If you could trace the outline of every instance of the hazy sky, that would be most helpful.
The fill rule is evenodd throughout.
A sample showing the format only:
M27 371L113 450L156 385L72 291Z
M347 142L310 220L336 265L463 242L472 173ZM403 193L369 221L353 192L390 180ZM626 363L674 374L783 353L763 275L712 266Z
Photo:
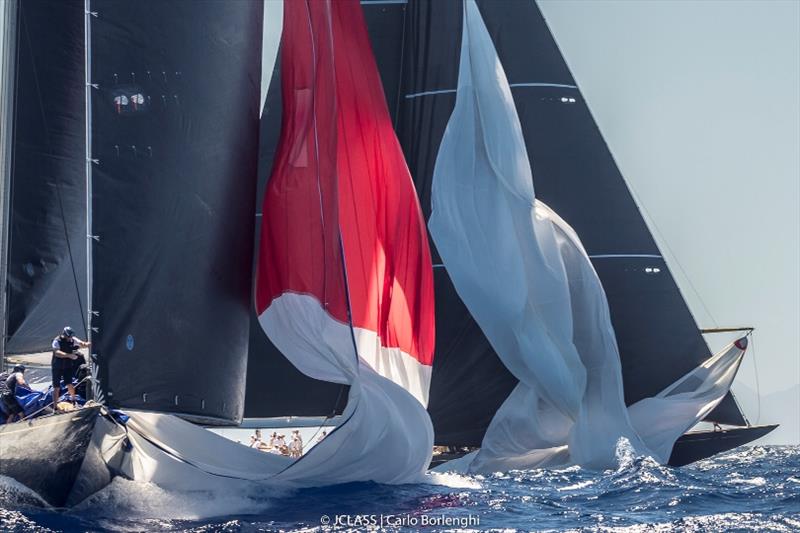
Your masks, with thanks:
M800 11L799 1L693 1L539 0L539 4L621 170L642 208L695 316L701 327L755 325L755 353L762 395L799 385L800 381ZM796 391L783 412L762 413L761 423L800 418L800 397ZM733 388L756 385L752 349ZM750 417L755 417L753 405L744 405ZM729 339L712 341L712 348Z

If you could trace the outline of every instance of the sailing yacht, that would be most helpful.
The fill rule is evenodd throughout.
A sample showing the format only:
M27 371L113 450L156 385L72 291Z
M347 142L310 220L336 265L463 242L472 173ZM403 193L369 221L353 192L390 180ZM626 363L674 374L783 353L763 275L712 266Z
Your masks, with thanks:
M311 486L364 480L398 484L421 479L430 461L434 434L426 407L434 342L432 276L429 249L416 193L390 120L359 4L347 2L288 2L284 19L282 75L284 114L277 161L265 195L255 298L260 326L280 350L267 356L284 358L306 375L346 388L340 418L326 438L298 460L260 452L208 431L203 425L238 425L242 416L251 309L251 273L258 135L261 2L240 2L220 9L218 4L111 2L96 0L77 5L85 18L86 112L85 149L88 321L94 366L94 396L111 427L90 432L106 472L179 490L247 483ZM9 473L28 486L35 485L22 469ZM0 433L4 443L15 428L11 425ZM51 504L73 501L61 493ZM29 430L12 439L20 444Z
M678 436L660 451L663 463L684 464L759 438L775 426L750 427L728 389L746 347L745 338L712 356L534 2L465 4L461 1L288 2L280 61L259 129L260 3L204 4L87 1L23 4L28 13L64 9L64 31L26 42L44 58L63 52L65 65L85 65L85 78L48 82L69 87L67 101L44 98L44 124L59 112L67 115L40 145L64 151L52 160L79 164L54 181L62 200L72 193L72 208L50 220L67 238L48 245L41 224L16 224L38 204L13 190L7 288L27 276L59 297L50 280L65 278L94 345L96 406L89 424L60 414L29 423L57 433L83 426L73 471L58 488L45 481L53 505L67 505L117 474L178 489L217 485L220 480L304 486L359 480L405 482L419 479L428 464L433 443L458 449L484 447L483 465L509 465L492 456L493 428L534 428L530 410L502 408L527 395L540 374L523 372L527 353L511 359L481 312L509 312L527 292L521 291L504 303L470 300L470 283L481 286L481 276L463 276L463 263L444 250L452 244L445 224L432 224L430 254L423 219L430 219L438 186L445 134L463 90L464 48L502 68L505 84L486 88L506 96L496 131L513 132L514 184L572 255L556 259L581 271L597 311L607 306L605 357L618 350L616 371L611 363L618 420L659 420L655 406L679 394L698 392L697 384L716 384L700 418L735 428ZM245 448L202 427L239 425L243 415L262 428L290 415L315 418L289 424L318 424L337 429L297 462ZM23 326L42 296L8 291L8 319L19 310ZM545 396L560 414L560 429L576 422L580 393L567 399ZM262 195L255 307L251 306L254 212ZM575 391L592 376L578 350L567 374ZM0 446L13 441L18 451L33 433L10 426L0 429ZM33 450L19 456L15 478L34 487L25 465L49 452ZM23 227L42 244L27 260L14 233ZM8 323L8 345L22 341L25 328ZM56 257L58 269L41 268L44 250ZM42 174L14 166L12 181ZM541 450L528 443L502 460ZM50 91L24 93L35 103ZM265 183L256 194L257 165ZM439 331L433 337L433 298ZM562 438L550 440L556 449L568 445ZM103 473L83 483L85 471ZM110 409L123 409L127 417L111 416ZM30 105L19 93L15 106ZM474 136L493 133L472 127Z
M602 286L620 359L624 401L629 406L670 393L674 384L703 372L714 359L671 274L669 268L638 209L535 2L496 2L480 0L472 8L472 20L484 26L489 38L473 44L474 56L490 55L492 73L501 67L514 109L507 110L513 120L497 123L497 116L482 117L483 135L502 146L498 132L511 131L514 121L519 122L523 145L508 157L527 159L538 200L542 201L575 231ZM411 0L403 6L403 52L378 58L400 74L396 127L429 224L434 201L435 175L449 121L454 121L465 38L475 35L464 30L464 2L456 0L433 2ZM437 305L437 344L429 408L436 432L436 444L458 449L480 447L497 412L520 383L520 373L514 371L475 313L481 310L469 305L452 271L461 266L444 261L439 238L433 251ZM674 465L685 464L746 443L765 435L776 426L750 426L728 390L702 418L728 427L723 430L680 435L666 461ZM496 218L488 217L484 224L493 224Z

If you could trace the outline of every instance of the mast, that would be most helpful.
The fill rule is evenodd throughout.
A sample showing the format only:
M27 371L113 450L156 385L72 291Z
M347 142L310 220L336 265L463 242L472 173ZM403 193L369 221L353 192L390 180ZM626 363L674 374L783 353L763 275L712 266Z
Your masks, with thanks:
M0 124L0 218L0 278L0 364L4 364L7 326L7 267L10 213L11 174L14 109L13 101L15 96L14 84L15 77L17 4L16 0L6 0L2 5L2 12L0 16L0 29L3 33L0 42L0 96L0 114L3 118Z
M85 98L84 102L85 116L84 129L85 149L85 180L86 200L85 204L86 230L86 330L86 341L91 342L92 336L92 238L92 146L91 117L92 109L91 32L91 20L94 15L91 11L91 0L85 0L84 9L84 58ZM92 397L103 400L97 385L97 367L94 355L94 348L89 346L89 362L92 368L90 389Z

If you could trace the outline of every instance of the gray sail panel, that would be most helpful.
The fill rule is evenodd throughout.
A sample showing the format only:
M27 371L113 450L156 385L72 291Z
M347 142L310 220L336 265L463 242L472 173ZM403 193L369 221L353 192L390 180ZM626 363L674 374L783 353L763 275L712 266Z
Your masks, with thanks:
M92 233L93 324L93 348L99 367L100 392L107 405L175 413L209 422L236 422L242 417L249 332L260 88L262 4L256 1L237 1L221 9L216 1L182 2L92 0L91 43L92 82L99 88L92 93Z
M11 158L6 295L6 353L27 353L49 350L50 343L65 325L71 325L82 338L85 334L85 234L85 177L83 35L84 3L76 0L42 0L17 3L17 50Z

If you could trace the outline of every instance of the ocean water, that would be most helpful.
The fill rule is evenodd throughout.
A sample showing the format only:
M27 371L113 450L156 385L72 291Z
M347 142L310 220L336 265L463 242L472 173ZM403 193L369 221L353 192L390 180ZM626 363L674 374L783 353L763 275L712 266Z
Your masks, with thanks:
M199 532L302 531L318 530L324 520L337 521L342 527L322 526L322 531L377 529L393 530L422 529L428 531L481 530L568 531L800 531L800 446L758 446L740 449L681 469L664 467L645 457L635 457L623 449L618 469L599 472L577 468L519 471L485 476L431 475L425 484L392 486L364 483L317 489L226 494L200 493L169 493L151 485L139 484L120 479L70 512L43 508L37 497L8 478L0 478L0 530L14 532L65 531L183 531Z

